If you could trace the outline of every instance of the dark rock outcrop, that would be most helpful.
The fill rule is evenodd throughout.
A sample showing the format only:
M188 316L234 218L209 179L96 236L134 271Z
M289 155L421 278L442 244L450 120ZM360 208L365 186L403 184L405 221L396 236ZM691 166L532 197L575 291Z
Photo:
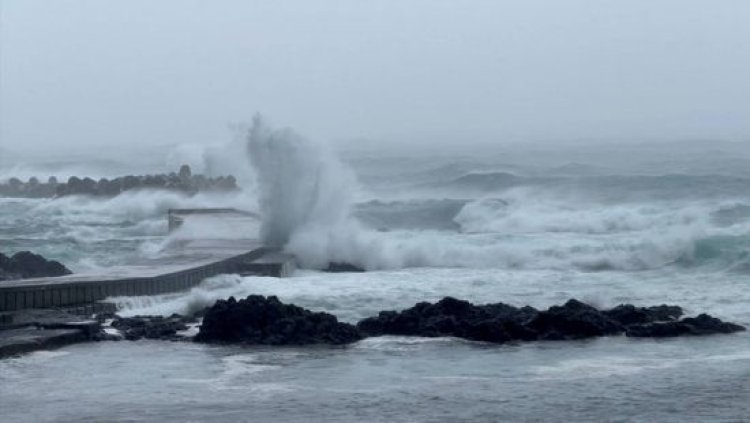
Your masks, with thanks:
M52 260L48 260L41 256L27 251L23 251L17 253L10 257L8 257L0 253L0 280L4 280L67 275L73 273L59 262Z
M413 307L400 312L392 311L381 311L378 316L362 320L356 325L365 336L394 335L401 335L435 337L450 336L489 342L504 342L515 339L535 339L536 335L524 326L526 322L537 315L538 311L530 307L518 308L501 303L476 306L467 301L446 297L434 304L424 302L418 303Z
M540 312L525 325L525 326L537 334L537 339L548 340L582 339L616 334L623 331L623 326L597 309L572 298L562 306L552 306L548 310Z
M361 272L365 272L365 269L361 267L349 263L341 262L330 262L327 267L323 270L324 272L335 273Z
M628 327L625 334L630 337L672 337L686 335L706 335L724 333L731 333L746 330L743 326L728 322L724 322L719 319L706 314L701 314L694 318L685 318L679 321L649 323L641 325L636 325Z
M361 335L353 325L339 322L335 316L322 312L313 312L295 305L281 303L276 296L266 296L252 295L238 301L231 297L227 300L220 300L206 310L203 322L195 339L199 342L214 343L230 343L284 345L329 344L347 344L361 339Z
M664 305L648 307L638 307L628 304L622 304L609 310L602 311L606 316L625 326L664 321L671 321L680 318L683 314L682 308L678 306L674 306Z
M553 306L543 311L528 307L519 308L501 303L482 305L474 305L466 301L446 297L434 304L423 302L401 312L383 311L377 316L361 320L356 326L364 336L403 335L432 337L451 336L473 340L499 343L513 341L583 339L625 333L629 336L652 337L687 335L703 335L715 333L728 333L746 330L742 326L725 322L707 315L677 320L682 314L681 307L664 305L644 308L626 304L602 311L572 298L562 306Z
M118 329L126 340L153 339L171 340L178 339L177 332L189 329L187 324L195 322L195 319L175 314L174 314L168 317L158 316L145 316L123 317L116 316L111 324L112 327Z
M284 304L274 296L252 295L238 301L231 297L227 300L219 300L213 306L202 310L203 322L194 340L198 342L278 345L345 344L357 341L365 337L388 335L434 337L456 337L477 341L500 343L519 341L572 340L624 334L630 337L661 337L731 333L746 330L743 326L723 321L705 314L679 320L683 312L680 307L665 305L650 307L640 307L624 304L608 310L601 310L574 299L541 311L531 307L517 307L502 303L475 305L467 301L446 297L435 303L421 302L410 308L400 311L382 311L377 316L363 319L355 326L337 321L336 317L327 313L313 312L292 304ZM169 317L153 316L140 316L125 318L103 314L100 319L113 318L111 326L120 330L126 339L185 339L176 333L188 328L187 324L197 322L196 316L186 317L175 314Z
M25 309L2 314L0 321L0 359L39 350L55 348L75 343L106 340L110 339L102 329L99 322L68 313L64 311L55 309Z

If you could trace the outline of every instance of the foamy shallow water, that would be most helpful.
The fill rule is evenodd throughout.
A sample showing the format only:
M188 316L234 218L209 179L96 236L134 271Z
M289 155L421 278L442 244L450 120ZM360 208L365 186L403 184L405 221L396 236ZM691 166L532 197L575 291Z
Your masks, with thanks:
M311 271L297 271L292 278L241 277L237 275L222 275L208 279L199 286L187 292L160 296L111 298L124 315L188 313L209 305L216 300L233 296L240 298L251 294L276 295L283 301L297 304L310 309L329 312L346 321L353 322L386 309L400 309L409 307L420 301L435 301L445 296L452 296L478 303L505 302L517 306L530 305L540 308L562 303L574 297L598 307L610 307L623 303L633 303L637 305L680 304L688 314L708 313L750 325L750 311L746 306L750 300L743 275L728 272L696 271L680 271L672 268L635 272L586 272L576 271L433 268L418 268L375 272L334 274Z

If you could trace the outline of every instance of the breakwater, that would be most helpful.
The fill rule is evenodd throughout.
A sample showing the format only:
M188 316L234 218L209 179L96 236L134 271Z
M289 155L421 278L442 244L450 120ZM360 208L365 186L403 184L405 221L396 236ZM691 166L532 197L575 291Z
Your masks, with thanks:
M224 273L233 273L253 267L252 262L264 256L268 251L259 245L244 252L234 251L232 255L217 256L190 264L137 266L115 269L110 273L73 275L62 277L39 278L5 282L0 287L0 312L32 308L71 307L94 303L114 296L152 295L185 290L197 285L205 278Z
M56 176L51 176L45 181L33 176L26 181L13 177L5 181L0 181L0 197L25 198L46 198L61 197L71 195L85 195L99 197L113 197L130 190L149 189L156 189L180 192L191 195L201 192L222 192L238 190L236 178L231 175L212 177L198 174L193 175L189 166L183 165L177 173L142 175L128 175L110 179L72 176L65 181L59 181Z

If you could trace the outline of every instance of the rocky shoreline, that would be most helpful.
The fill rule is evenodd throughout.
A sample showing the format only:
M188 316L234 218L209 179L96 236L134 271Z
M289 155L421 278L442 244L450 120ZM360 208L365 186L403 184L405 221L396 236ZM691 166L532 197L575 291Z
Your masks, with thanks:
M72 176L65 182L58 181L56 177L49 177L45 183L34 177L25 182L17 178L11 178L6 182L0 184L0 197L23 198L52 198L73 195L85 195L99 197L113 197L130 190L147 189L157 189L181 192L190 195L206 191L231 191L239 189L235 177L231 175L212 178L199 174L193 175L189 166L183 164L178 173L143 175L130 175L118 177L112 179L102 178L96 180L89 177L82 177Z
M10 257L0 253L0 281L40 277L61 276L72 274L72 271L58 261L53 260L49 260L40 255L27 251L22 251L16 253Z
M743 331L745 327L704 314L683 318L683 308L673 305L641 307L626 303L603 311L575 299L541 310L528 306L516 307L502 303L475 305L467 301L446 297L435 303L421 302L403 311L382 311L376 316L363 319L355 324L341 322L333 315L323 312L314 312L292 304L284 304L274 296L252 295L238 301L232 297L222 300L194 315L148 316L122 317L112 313L102 313L91 319L83 319L57 310L29 310L18 312L5 322L0 318L0 358L77 342L145 339L222 344L292 346L317 345L347 345L366 338L388 335L426 337L451 337L498 344L537 341L579 340L607 336L624 336L638 338L656 338L726 334Z

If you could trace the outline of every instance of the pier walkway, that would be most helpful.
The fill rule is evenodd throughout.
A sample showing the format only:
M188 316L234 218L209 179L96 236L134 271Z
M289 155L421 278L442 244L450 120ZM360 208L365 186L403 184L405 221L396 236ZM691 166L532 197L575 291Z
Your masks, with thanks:
M151 295L182 291L198 285L205 278L225 273L255 274L280 277L288 275L293 269L293 259L289 256L264 247L255 239L184 239L174 241L157 257L141 259L126 266L118 266L91 272L74 274L65 276L6 281L0 283L0 313L33 308L72 308L95 304L109 297L122 296Z

